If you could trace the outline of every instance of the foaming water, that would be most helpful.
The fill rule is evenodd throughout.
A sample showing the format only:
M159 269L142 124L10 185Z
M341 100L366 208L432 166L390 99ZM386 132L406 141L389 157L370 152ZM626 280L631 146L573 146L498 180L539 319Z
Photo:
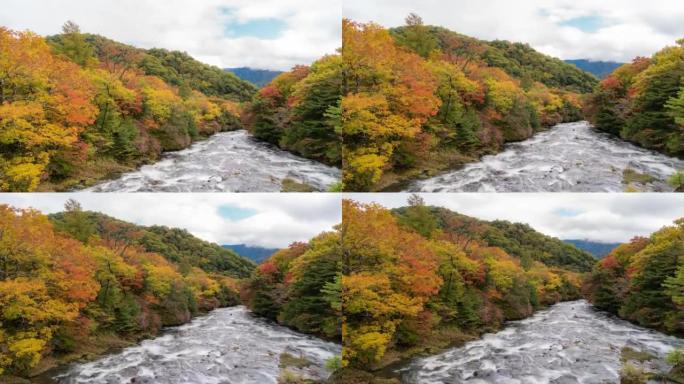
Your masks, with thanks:
M639 327L596 311L585 300L558 304L527 319L511 323L503 331L493 334L487 334L481 339L447 351L441 354L416 360L401 370L402 382L426 384L449 383L564 383L618 383L619 379L621 349L626 346L649 352L659 358L655 363L665 369L664 357L673 347L684 348L684 340Z
M230 132L219 133L184 150L165 154L160 162L142 167L137 171L125 174L118 179L102 183L86 190L92 192L279 192L284 178L307 184L320 191L325 191L341 178L341 170L317 162L299 157L270 145L253 139L245 130Z
M407 190L418 192L618 192L626 190L623 181L623 171L628 168L653 177L655 181L639 188L645 191L673 191L665 180L678 170L684 169L684 161L641 148L592 129L587 121L558 125L550 130L536 135L531 139L507 145L506 150L498 154L484 157L479 161L467 165L462 169L412 183Z
M125 383L192 384L233 384L276 383L279 375L279 355L285 351L296 357L304 357L313 363L305 369L305 375L315 380L323 380L330 375L323 366L327 359L342 352L340 346L275 325L253 317L243 306L218 309L183 326L172 328L161 337L144 341L139 345L90 363L73 365L68 371L54 378L55 382L67 384L85 383L102 384Z

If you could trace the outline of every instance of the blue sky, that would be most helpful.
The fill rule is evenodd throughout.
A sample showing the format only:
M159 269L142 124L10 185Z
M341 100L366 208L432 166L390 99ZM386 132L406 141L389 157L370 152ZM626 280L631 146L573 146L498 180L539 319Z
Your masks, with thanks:
M461 33L486 40L501 39L526 43L547 54L563 59L587 59L626 62L638 56L649 56L684 36L684 1L672 0L489 0L372 0L345 0L343 13L345 17L361 22L373 21L388 27L403 25L405 16L411 12L419 14L427 24L440 25Z
M234 205L229 204L225 205L222 205L218 207L217 211L220 216L231 221L238 221L246 219L254 216L258 214L257 210L250 208L244 208Z
M584 32L590 33L594 33L596 32L605 25L605 20L601 17L597 15L592 15L588 16L582 16L565 20L559 24L562 25L576 28Z
M259 19L255 20L252 20L241 23L229 23L226 27L226 37L251 37L269 40L276 39L281 36L285 30L286 25L282 20L274 19Z
M553 213L559 216L564 217L572 217L577 216L584 212L581 211L581 210L573 208L561 207L556 209L555 209Z
M0 14L0 25L18 30L29 29L42 35L58 34L64 22L71 20L79 24L84 32L100 34L115 40L145 48L156 47L184 51L201 61L224 68L243 67L277 70L288 70L299 64L307 65L324 55L335 53L341 44L341 0L257 0L119 0L115 1L105 0L2 0L2 10Z

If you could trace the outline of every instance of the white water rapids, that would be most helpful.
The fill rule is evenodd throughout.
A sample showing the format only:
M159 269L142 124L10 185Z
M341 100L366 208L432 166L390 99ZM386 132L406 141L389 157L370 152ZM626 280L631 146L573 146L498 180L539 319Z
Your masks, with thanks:
M596 311L585 300L557 304L525 320L512 322L503 330L494 334L486 334L481 339L430 357L418 359L401 370L402 383L418 384L474 383L521 384L532 383L577 384L619 383L621 349L626 346L653 354L659 360L652 363L664 365L663 358L673 347L684 348L684 340L646 329Z
M642 191L668 192L674 190L666 182L667 178L679 170L684 170L684 161L642 148L597 131L585 121L558 125L548 131L540 133L525 141L508 144L503 152L495 155L484 156L480 161L468 164L461 169L449 172L424 180L413 182L407 189L412 192L623 192L627 188L623 181L623 171L627 168L652 177L654 181L638 187Z
M331 374L324 368L325 360L342 352L339 345L301 334L252 316L244 306L214 310L206 316L199 317L188 324L170 329L163 335L117 353L89 363L73 365L65 372L53 378L57 383L68 384L86 383L97 384L131 383L158 384L275 384L280 373L279 358L281 353L286 352L297 358L302 357L310 361L311 365L303 369L309 377L320 380L327 378Z
M166 153L161 161L142 167L138 170L87 189L92 192L281 192L282 180L288 179L307 184L319 191L325 191L341 178L341 170L317 162L299 157L268 144L255 140L245 130L219 133L184 150Z

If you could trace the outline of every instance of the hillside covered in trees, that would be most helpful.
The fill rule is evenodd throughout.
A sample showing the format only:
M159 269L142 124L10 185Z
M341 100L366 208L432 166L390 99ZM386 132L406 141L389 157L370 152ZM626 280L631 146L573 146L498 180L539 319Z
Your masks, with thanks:
M182 53L156 49L146 51L121 44L99 36L82 34L76 24L66 23L61 35L44 38L29 32L18 32L0 28L0 111L0 191L60 190L90 185L96 181L132 169L138 165L158 159L162 152L185 148L194 141L220 131L240 128L239 103L249 100L256 90L254 86L220 69L203 64Z
M674 225L663 228L647 237L636 237L628 243L620 245L595 265L590 276L585 283L584 292L595 307L619 316L642 326L654 329L681 337L684 335L684 219L675 220Z
M308 158L340 167L341 145L339 134L341 83L341 61L339 56L324 57L310 67L298 66L291 71L280 75L260 91L252 84L222 69L204 64L181 52L162 49L140 49L96 35L82 33L77 25L69 22L64 26L62 34L46 38L30 33L0 29L0 52L4 58L0 64L0 191L59 191L83 188L157 160L163 152L184 149L194 142L220 132L246 128L257 138Z
M623 65L602 81L591 96L587 106L587 115L596 128L647 148L684 159L684 39L678 41L676 45L667 47L656 53L650 58L638 57L631 63Z
M248 277L254 267L252 263L219 246L197 239L185 231L160 227L141 227L95 213L83 211L77 202L70 200L65 207L65 212L48 217L35 210L15 209L6 205L0 206L0 331L0 375L25 375L65 362L103 353L111 348L125 346L139 339L156 335L162 327L187 323L193 316L219 307L239 304L239 278Z
M283 149L329 165L341 167L342 142L340 134L343 73L342 58L338 55L327 55L309 66L297 66L290 71L280 74L267 85L263 87L245 109L243 117L244 125L256 138L273 144Z
M344 251L342 267L343 343L343 363L347 368L338 374L338 382L363 382L364 371L373 370L426 351L433 351L476 338L482 333L499 329L505 321L528 317L536 310L563 300L572 300L580 297L581 273L589 271L595 259L590 255L558 240L539 233L527 226L500 221L488 222L461 215L443 208L426 206L418 195L409 197L409 206L391 211L377 204L363 204L349 200L343 201L343 222L341 227Z
M297 242L284 249L278 251L256 268L250 277L243 284L241 293L243 301L255 314L272 320L302 332L339 342L341 338L342 308L340 298L341 287L340 264L342 260L342 251L339 230L324 232L305 243Z
M343 20L343 65L346 76L343 92L342 111L344 189L357 191L378 190L396 183L473 161L484 154L498 152L506 142L525 140L541 130L559 123L580 120L582 105L580 95L592 90L597 81L594 76L560 60L543 55L524 44L501 41L485 42L455 33L440 27L426 26L417 15L411 14L405 27L388 30L376 24L362 24L347 20Z

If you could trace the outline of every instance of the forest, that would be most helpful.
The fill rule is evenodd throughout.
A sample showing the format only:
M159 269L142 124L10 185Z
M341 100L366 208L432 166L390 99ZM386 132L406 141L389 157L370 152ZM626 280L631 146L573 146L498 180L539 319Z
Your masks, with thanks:
M427 206L418 195L412 195L406 207L390 210L376 204L364 204L349 200L343 201L343 220L341 228L344 251L342 266L343 343L343 368L332 382L369 382L373 371L424 352L432 352L478 338L482 333L499 330L505 321L527 318L535 311L561 301L581 298L582 274L590 271L595 261L593 256L559 240L544 235L525 225L500 221L488 222L458 214L447 209Z
M524 140L541 130L559 123L582 120L582 94L590 92L598 81L594 76L560 60L540 54L527 45L502 41L485 42L438 27L424 25L419 15L411 14L406 20L406 26L389 30L373 23L364 24L348 20L343 20L343 65L345 76L342 105L343 167L343 189L353 191L381 190L408 179L431 174L475 160L483 155L500 151L504 143Z
M621 66L600 82L588 100L586 108L586 114L595 127L600 130L647 148L684 159L684 39L678 41L676 45L667 47L656 53L651 58L643 57L635 58L633 62Z
M218 307L239 304L239 279L247 278L256 266L230 251L196 238L184 231L158 227L140 227L101 214L83 211L78 202L69 199L63 213L47 216L33 209L16 209L6 205L0 206L0 328L0 374L22 376L83 357L101 354L112 348L125 346L143 338L155 336L162 327L186 323L195 316Z
M595 265L583 284L583 294L596 308L642 326L679 337L684 337L684 256L684 218L680 218L671 226L666 226L647 237L634 237L630 242L620 245ZM622 382L645 383L649 380L658 379L667 382L684 382L684 350L673 350L668 355L668 362L672 367L668 372L648 372L631 361L625 361L620 377L627 378ZM652 357L644 355L636 360L646 360Z
M684 336L684 257L684 219L679 219L671 226L665 227L646 237L635 237L630 242L620 245L595 265L583 288L587 296L596 308L606 311L643 326L681 337Z
M119 220L97 212L84 211L78 202L69 199L62 213L46 215L31 209L16 209L6 205L0 206L0 353L0 376L31 377L54 367L78 360L91 360L114 349L132 345L143 339L157 336L163 327L180 325L215 308L245 304L254 314L299 331L340 343L341 337L341 288L340 265L342 257L339 229L322 233L307 242L296 242L277 252L258 266L228 249L196 238L185 230L158 226L145 227ZM333 358L327 364L332 372L341 365L339 358Z
M227 71L201 63L185 53L160 49L140 49L113 41L101 36L82 33L76 24L67 21L61 34L45 38L28 31L21 32L0 28L0 191L63 191L83 188L157 160L163 152L183 149L195 142L219 132L247 128L258 139L272 143L297 154L333 165L339 165L341 156L339 133L341 68L339 56L324 57L310 67L299 66L281 75L261 90Z
M256 314L275 321L304 333L316 335L325 339L340 342L341 335L342 306L340 301L341 283L340 266L342 255L340 233L337 231L325 232L312 239L307 243L293 243L287 248L278 251L255 269L249 279L245 281L241 291L243 302Z
M341 105L343 77L343 67L340 55L329 55L318 60L310 66L297 66L290 71L279 75L259 91L251 103L246 106L243 118L246 128L257 138L304 157L319 161L329 165L340 167L342 163L341 120Z

